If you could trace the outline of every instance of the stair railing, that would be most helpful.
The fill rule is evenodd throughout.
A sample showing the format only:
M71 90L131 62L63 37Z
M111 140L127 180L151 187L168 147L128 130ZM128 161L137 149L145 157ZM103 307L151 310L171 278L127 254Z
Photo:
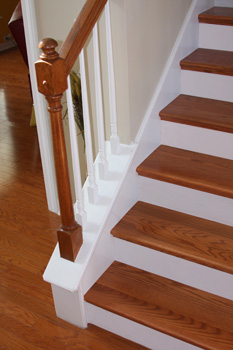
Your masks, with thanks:
M109 1L105 0L87 0L66 39L60 49L58 54L55 49L58 45L54 39L44 39L38 44L41 51L40 60L36 62L36 72L39 92L45 95L48 105L48 109L50 116L54 156L61 220L61 224L57 231L58 240L61 257L74 262L83 242L82 226L76 222L70 186L68 164L62 118L62 106L61 101L63 94L67 89L67 97L70 131L71 149L73 166L77 214L80 218L79 222L85 222L85 213L83 204L80 168L74 119L72 108L72 101L69 74L75 62L80 54L80 64L85 140L87 165L89 202L94 203L98 200L98 191L96 183L93 161L91 132L88 103L88 96L86 82L85 64L83 48L93 29L94 62L95 74L96 110L98 130L99 158L99 175L101 179L105 179L108 171L108 164L106 159L104 130L103 107L101 88L100 63L97 21L105 6L107 51L111 123L111 146L112 154L117 154L119 150L119 138L117 132L116 101L111 33Z

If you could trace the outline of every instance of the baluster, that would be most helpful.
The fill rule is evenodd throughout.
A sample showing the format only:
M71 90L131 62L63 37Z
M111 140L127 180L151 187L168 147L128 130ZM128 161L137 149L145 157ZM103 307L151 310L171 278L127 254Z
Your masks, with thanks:
M111 29L110 10L109 1L108 1L105 7L106 28L107 50L108 71L109 87L110 108L111 126L111 135L110 139L111 145L111 150L112 154L118 154L120 149L120 142L117 129L117 119L116 100L115 81L114 68L113 53L112 40Z
M66 93L67 99L67 103L69 122L69 129L71 146L72 160L73 171L75 188L76 204L76 208L77 220L79 224L85 227L87 220L87 215L84 209L83 197L82 192L81 173L78 146L75 121L74 114L72 98L70 81L70 77L68 77L68 89Z
M82 236L82 227L75 222L71 192L69 178L67 158L62 119L62 109L61 100L63 93L67 88L67 79L65 62L59 56L55 49L58 45L56 41L52 39L45 39L40 42L39 46L42 50L42 54L40 56L40 61L36 62L36 68L38 87L39 92L45 95L48 102L48 110L50 115L55 166L61 219L61 224L57 231L60 253L61 257L69 260L74 261L81 246L83 241Z
M86 151L87 166L88 174L88 195L90 203L94 204L97 202L98 198L98 190L95 179L95 176L93 160L92 141L91 134L90 119L88 101L87 88L86 77L84 57L84 53L83 48L80 54L80 68L81 76L82 98L83 106L84 128L85 141Z
M98 31L98 26L96 22L93 31L93 36L94 58L95 81L96 106L97 118L98 141L99 147L99 175L100 179L106 179L108 172L108 163L106 159L105 143L104 126L103 106L102 89L101 83L100 62L99 48Z

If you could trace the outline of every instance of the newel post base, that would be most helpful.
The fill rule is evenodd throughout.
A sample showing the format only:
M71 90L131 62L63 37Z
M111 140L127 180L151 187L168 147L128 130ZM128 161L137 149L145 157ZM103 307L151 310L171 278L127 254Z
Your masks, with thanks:
M82 233L82 227L78 225L73 228L69 230L66 228L62 228L62 225L58 228L57 233L58 240L60 252L60 256L65 259L72 261L74 261L81 247L83 242Z

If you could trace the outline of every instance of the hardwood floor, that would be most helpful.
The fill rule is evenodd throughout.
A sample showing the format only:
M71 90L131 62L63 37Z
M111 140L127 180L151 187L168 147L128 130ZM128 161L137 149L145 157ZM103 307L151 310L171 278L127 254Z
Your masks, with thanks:
M54 309L50 285L43 281L42 276L44 270L56 243L56 229L60 220L56 215L48 212L44 187L36 127L32 128L29 126L32 104L28 82L27 70L16 48L6 52L0 53L0 193L0 349L15 350L40 350L81 349L85 350L96 349L143 349L112 334L91 326L86 330L79 329L57 318Z

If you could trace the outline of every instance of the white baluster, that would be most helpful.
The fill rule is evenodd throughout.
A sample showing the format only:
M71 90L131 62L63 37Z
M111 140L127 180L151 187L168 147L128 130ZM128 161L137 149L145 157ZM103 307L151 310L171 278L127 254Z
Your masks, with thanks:
M83 108L84 126L84 130L86 150L87 167L88 175L88 192L89 202L93 204L97 202L98 198L98 190L95 179L94 167L93 162L92 141L91 134L90 119L88 101L87 87L86 78L85 66L84 55L84 51L82 50L80 54L80 68L81 76L82 98Z
M76 204L75 203L76 209L75 207L76 218L78 222L81 226L85 227L87 220L87 215L84 209L83 197L82 190L81 175L79 155L75 121L74 114L72 98L70 81L70 77L68 75L68 88L66 92L69 121L69 128L71 148L72 160L73 171L75 188Z
M100 61L99 49L98 30L98 26L96 22L93 31L93 37L94 59L95 81L96 106L97 122L98 137L99 151L99 175L100 179L106 179L108 172L108 163L106 159L105 143L104 124L103 107L102 88L101 84Z
M110 106L111 128L111 136L110 140L111 144L111 148L112 154L118 154L120 149L120 142L117 130L117 117L116 102L115 81L114 68L113 55L112 40L111 29L110 12L109 1L108 1L105 7L106 28L107 50L108 69L109 87Z

